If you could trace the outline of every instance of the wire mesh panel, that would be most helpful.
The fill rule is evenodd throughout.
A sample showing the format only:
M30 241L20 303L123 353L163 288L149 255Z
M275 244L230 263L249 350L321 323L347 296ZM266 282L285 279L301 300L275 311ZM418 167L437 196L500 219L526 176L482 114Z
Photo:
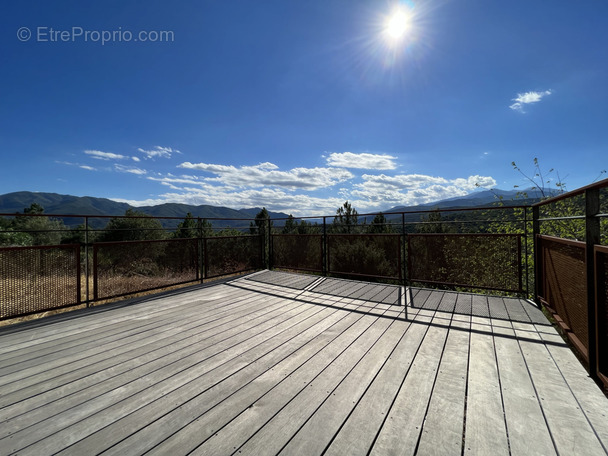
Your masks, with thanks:
M541 267L542 273L541 282L542 295L540 299L550 310L556 314L556 319L566 331L570 339L586 359L588 355L588 318L585 257L586 247L584 242L567 240L548 236L539 236L538 241L541 257Z
M74 305L80 304L81 300L80 291L80 254L79 245L68 245L0 248L0 319L4 319Z
M155 289L199 280L198 239L174 239L156 241L127 241L95 243L93 249L94 293L95 300Z
M512 234L408 234L408 277L410 281L424 283L515 292L522 292L521 236Z
M272 267L317 272L323 272L323 236L311 234L277 234L271 236L271 243Z
M209 278L263 268L262 240L261 236L255 235L242 235L244 236L212 237L204 238L205 278Z
M598 321L597 324L597 346L598 360L597 367L600 380L608 387L608 247L595 245L595 252L596 288L596 313Z
M361 276L378 278L397 279L402 279L401 254L401 235L397 234L331 234L327 236L328 273L351 276Z

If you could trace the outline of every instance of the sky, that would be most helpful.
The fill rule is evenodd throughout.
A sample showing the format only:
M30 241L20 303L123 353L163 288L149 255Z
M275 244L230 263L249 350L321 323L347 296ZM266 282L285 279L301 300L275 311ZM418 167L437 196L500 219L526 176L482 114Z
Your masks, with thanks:
M333 213L347 199L361 213L430 202L488 188L528 187L530 182L510 164L514 161L526 175L534 178L536 157L548 187L560 179L571 190L607 176L608 138L608 2L601 0L521 0L499 1L477 0L292 0L102 1L4 1L0 18L0 193L35 191L109 198L139 206L172 202L233 207L263 207L302 216Z

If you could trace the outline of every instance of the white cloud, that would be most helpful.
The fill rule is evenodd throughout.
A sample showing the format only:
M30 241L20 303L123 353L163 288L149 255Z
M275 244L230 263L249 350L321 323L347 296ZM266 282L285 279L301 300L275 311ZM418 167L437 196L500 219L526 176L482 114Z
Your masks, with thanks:
M415 205L468 194L475 190L477 183L486 188L495 186L496 182L492 177L475 175L464 178L447 179L442 177L415 174L392 176L367 174L362 176L363 182L349 186L343 186L328 196L321 195L306 188L280 188L280 186L261 186L237 186L223 183L221 178L199 178L191 175L173 176L150 176L146 179L158 182L170 191L162 194L156 199L141 201L125 201L135 205L145 205L172 202L191 204L205 204L237 208L246 207L263 206L298 216L330 215L348 199L360 213L385 210L395 206ZM203 168L236 170L240 168L211 165ZM261 165L270 168L275 166Z
M170 158L172 154L181 154L180 150L173 149L170 147L155 146L152 150L145 150L141 148L136 149L141 153L144 154L146 159L155 158Z
M79 165L79 167L86 170L94 171L98 170L96 168L86 165Z
M511 100L516 102L509 106L512 110L520 111L518 112L524 113L524 106L528 104L536 103L542 100L543 97L553 94L551 90L545 90L547 91L537 92L534 91L517 94L519 95L515 98Z
M178 167L188 169L197 170L214 174L215 178L203 178L208 182L216 182L234 188L272 186L290 189L297 189L314 190L329 187L348 180L355 176L348 171L340 168L295 168L288 171L280 171L277 165L267 162L252 166L243 166L237 167L229 165L184 162Z
M309 216L332 215L347 199L361 213L388 209L395 206L415 205L468 194L476 189L476 184L486 188L495 186L496 182L492 177L476 175L449 179L444 177L421 174L405 174L389 175L381 173L354 174L343 167L294 168L283 170L273 163L267 162L246 166L237 166L212 163L199 163L183 162L176 167L184 169L184 174L150 172L136 167L114 164L115 171L144 176L150 181L156 182L165 189L156 197L142 201L125 201L136 206L171 202L200 205L204 204L236 208L262 206L298 216ZM338 159L345 159L345 154L337 154Z
M85 150L84 153L96 159L105 160L118 160L127 159L128 157L121 155L113 153L100 151L96 150Z
M367 182L369 187L375 186L376 187L400 189L408 189L434 184L445 184L449 182L444 178L418 174L387 176L383 174L375 175L364 174L362 177L365 182Z
M492 177L475 175L467 178L446 179L444 178L417 174L392 176L378 175L362 175L364 182L353 186L352 194L364 201L370 206L379 206L414 205L423 204L448 198L467 195L476 189L478 185L487 188L496 187L496 182Z
M121 172L134 174L139 175L143 175L147 174L147 171L136 167L132 167L124 166L119 164L115 164L114 167L116 171Z
M326 215L335 213L337 207L343 205L344 199L333 197L327 198L289 192L281 189L264 188L256 189L232 190L226 187L220 187L202 183L201 188L183 187L171 187L174 192L162 194L157 198L138 201L134 200L115 199L116 201L125 202L135 206L139 206L168 203L166 202L200 205L204 204L237 208L252 207L268 207L275 211L290 213L296 216ZM358 209L363 206L354 206Z
M395 169L397 165L394 161L397 157L392 156L385 154L355 153L347 152L340 153L332 152L327 159L327 164L330 166L345 168L367 169L384 170L390 170Z
M136 162L140 162L141 161L140 158L136 156L132 156L131 159Z

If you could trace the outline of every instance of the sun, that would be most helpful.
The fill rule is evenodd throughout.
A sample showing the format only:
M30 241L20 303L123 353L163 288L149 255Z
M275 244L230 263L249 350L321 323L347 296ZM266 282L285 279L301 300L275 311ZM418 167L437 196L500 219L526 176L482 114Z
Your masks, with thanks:
M397 42L401 40L410 27L411 17L402 9L397 9L389 16L386 22L384 31L386 36L389 41L393 42Z

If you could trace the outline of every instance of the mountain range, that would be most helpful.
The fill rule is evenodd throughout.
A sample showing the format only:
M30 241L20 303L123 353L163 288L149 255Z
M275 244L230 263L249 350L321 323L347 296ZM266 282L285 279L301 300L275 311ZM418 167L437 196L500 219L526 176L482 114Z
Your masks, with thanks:
M153 216L164 217L184 217L188 212L197 217L212 219L252 219L262 208L244 208L239 210L230 208L206 205L191 205L175 203L166 203L158 205L134 207L126 203L118 202L105 198L72 196L53 193L21 191L0 195L0 213L9 214L21 212L35 202L44 208L45 214L54 215L86 215L107 216L122 215L130 208ZM459 208L491 205L496 203L500 196L505 205L527 204L538 201L542 196L538 189L525 189L528 199L517 198L518 190L507 191L496 189L475 192L465 196L451 198L416 206L398 206L389 209L383 212L395 212L452 208ZM271 218L282 218L289 217L286 213L269 211ZM83 221L65 217L64 221L68 225L79 224ZM548 195L554 194L556 190L547 190Z

